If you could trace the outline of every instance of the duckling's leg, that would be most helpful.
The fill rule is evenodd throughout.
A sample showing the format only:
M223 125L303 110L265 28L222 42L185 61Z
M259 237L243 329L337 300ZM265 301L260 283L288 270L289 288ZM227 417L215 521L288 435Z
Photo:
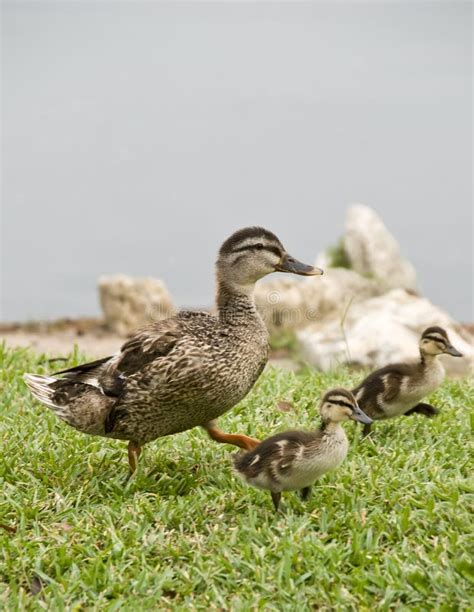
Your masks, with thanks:
M371 432L372 424L364 424L363 429L362 437L364 437L368 436Z
M416 405L416 406L404 413L405 416L417 413L422 414L429 418L433 417L439 413L439 410L432 406L428 404L424 403L420 403Z
M138 464L138 460L141 453L141 447L139 444L129 440L128 449L128 455L130 471L130 477L137 470Z
M305 488L301 489L301 497L303 501L307 501L309 499L311 491L311 487L309 486L307 487L303 487Z
M271 495L275 510L276 511L278 511L281 498L281 492L271 492Z
M243 434L228 434L221 431L217 426L215 421L211 421L203 426L210 438L218 442L234 445L247 450L251 450L260 444L259 440L247 436Z

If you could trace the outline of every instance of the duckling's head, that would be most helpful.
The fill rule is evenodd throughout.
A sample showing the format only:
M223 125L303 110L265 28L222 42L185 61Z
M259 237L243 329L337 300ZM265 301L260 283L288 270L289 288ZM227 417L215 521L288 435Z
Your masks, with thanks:
M437 326L433 326L424 330L424 331L421 337L419 347L422 355L434 356L442 354L448 354L457 357L462 357L462 354L457 349L453 347L449 340L447 333L443 328Z
M276 271L291 273L306 276L319 275L324 272L320 269L302 263L289 255L276 235L262 227L247 227L232 234L223 244L220 249L216 266L218 279L236 287L253 287L256 281L269 274Z
M320 407L320 411L323 423L326 424L332 422L341 422L351 419L366 424L371 424L372 420L361 410L353 394L348 390L341 388L337 388L327 392L323 398Z

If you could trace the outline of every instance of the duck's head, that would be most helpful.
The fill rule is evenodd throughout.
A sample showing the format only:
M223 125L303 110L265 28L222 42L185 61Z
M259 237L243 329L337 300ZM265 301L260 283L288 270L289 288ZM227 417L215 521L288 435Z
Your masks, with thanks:
M324 423L345 421L351 419L366 424L371 424L372 420L360 408L353 394L348 390L341 388L337 388L327 392L324 396L321 402L320 409L321 416Z
M262 227L247 227L232 234L223 244L220 249L216 266L219 279L235 286L250 287L254 285L256 281L269 274L276 271L308 276L324 274L321 269L302 263L289 255L276 235Z
M434 356L442 354L448 354L452 356L459 357L464 356L451 344L447 332L442 328L435 325L424 330L421 337L419 346L422 355L427 355Z

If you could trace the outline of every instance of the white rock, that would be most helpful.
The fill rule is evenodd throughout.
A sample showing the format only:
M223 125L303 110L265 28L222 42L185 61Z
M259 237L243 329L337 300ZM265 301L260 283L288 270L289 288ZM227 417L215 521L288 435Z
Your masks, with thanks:
M272 278L271 280L257 284L255 290L255 300L257 307L263 318L270 332L278 330L298 329L308 323L308 316L310 322L316 320L314 316L311 318L312 313L308 311L304 288L306 283L288 276L289 277Z
M152 278L132 278L128 276L119 274L120 275L104 276L99 279L99 288L100 300L107 326L113 331L124 336L128 335L139 328L154 320L160 320L171 316L175 311L170 295L164 283L160 280Z
M308 311L314 312L313 319L321 320L329 316L342 318L349 307L374 296L380 295L382 290L379 284L373 279L364 277L352 270L344 268L326 268L323 276L310 278L303 284L304 302Z
M322 322L315 323L296 333L303 356L314 367L326 371L336 368L339 364L348 364L376 368L395 362L417 359L419 338L424 329L433 325L441 326L446 330L452 343L464 356L460 358L445 356L441 358L448 374L458 376L472 373L474 358L473 339L466 329L457 324L446 312L432 304L429 300L411 294L401 289L395 289L381 296L372 298L357 304L352 304L347 313L343 327L339 317L334 316Z
M344 248L352 269L361 274L370 276L378 280L385 289L402 288L416 291L417 286L415 270L411 263L401 256L399 245L375 211L369 207L361 204L350 206L347 213L344 240Z
M344 268L330 268L325 270L324 275L309 278L304 281L291 277L275 278L270 281L258 284L255 292L256 304L267 325L268 329L272 332L278 329L299 329L330 315L336 315L342 317L349 305L379 294L381 290L379 284L374 280L363 277L355 272Z

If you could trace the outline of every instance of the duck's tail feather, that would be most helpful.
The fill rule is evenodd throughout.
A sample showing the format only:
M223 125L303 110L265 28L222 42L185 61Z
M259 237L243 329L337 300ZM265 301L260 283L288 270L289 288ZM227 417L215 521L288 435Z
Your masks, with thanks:
M57 379L52 377L25 373L23 376L25 382L32 394L36 399L54 410L60 408L53 400L55 390L51 385L58 381Z
M104 395L99 388L82 382L78 382L46 376L25 373L23 377L26 384L35 398L47 406L61 419L73 427L82 432L100 435L104 434L104 424L112 406L115 402L115 398L111 398Z

